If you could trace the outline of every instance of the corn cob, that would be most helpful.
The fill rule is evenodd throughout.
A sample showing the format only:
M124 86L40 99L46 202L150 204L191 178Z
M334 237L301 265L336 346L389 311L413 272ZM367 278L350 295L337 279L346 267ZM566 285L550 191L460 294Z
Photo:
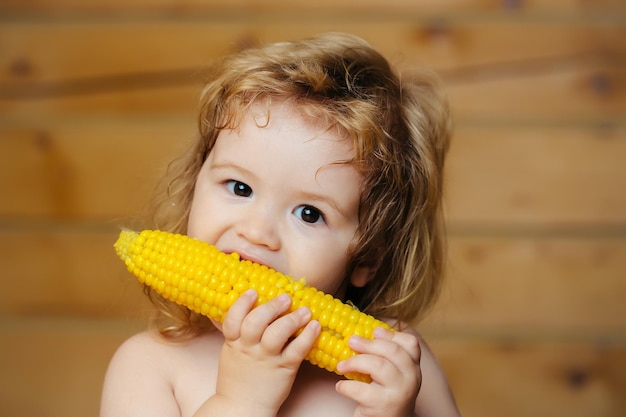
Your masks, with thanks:
M390 328L387 324L333 297L305 284L303 279L297 280L267 267L247 260L241 261L237 253L225 254L212 245L183 235L154 230L146 230L140 233L126 230L121 232L114 246L118 255L125 263L128 269L142 283L152 288L163 297L222 323L229 308L238 297L250 287L258 292L257 304L261 304L283 293L289 294L292 299L291 312L304 305L311 310L312 318L320 322L322 330L306 358L310 363L341 375L336 368L337 363L356 354L346 343L352 334L372 339L374 327ZM361 374L345 374L346 378L369 382L371 377Z

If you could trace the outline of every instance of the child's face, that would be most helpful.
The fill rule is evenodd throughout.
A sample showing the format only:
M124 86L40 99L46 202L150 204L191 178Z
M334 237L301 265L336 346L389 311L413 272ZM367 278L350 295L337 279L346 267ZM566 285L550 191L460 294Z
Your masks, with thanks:
M326 292L342 297L343 283L349 259L347 251L354 238L357 229L361 184L361 177L352 165L339 163L353 158L352 143L332 131L308 124L290 104L271 105L271 116L268 124L264 110L253 106L250 113L243 119L238 129L222 131L201 170L197 181L188 224L188 234L214 245L226 252L237 252L244 258L263 264L296 278L305 277L308 284Z

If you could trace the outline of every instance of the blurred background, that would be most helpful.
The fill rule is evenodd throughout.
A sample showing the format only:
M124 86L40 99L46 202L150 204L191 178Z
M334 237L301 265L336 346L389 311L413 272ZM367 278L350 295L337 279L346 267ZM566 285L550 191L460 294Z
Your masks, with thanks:
M437 70L447 86L455 118L455 133L447 167L446 209L449 237L447 284L437 308L420 327L445 368L464 417L624 417L626 413L626 4L623 0L292 0L0 0L0 325L0 416L86 417L98 415L100 391L106 366L117 346L128 336L144 327L149 307L140 289L113 254L112 245L120 228L138 214L168 161L180 151L195 132L198 95L205 65L223 52L260 42L303 38L324 31L348 31L364 37L402 69L421 65Z

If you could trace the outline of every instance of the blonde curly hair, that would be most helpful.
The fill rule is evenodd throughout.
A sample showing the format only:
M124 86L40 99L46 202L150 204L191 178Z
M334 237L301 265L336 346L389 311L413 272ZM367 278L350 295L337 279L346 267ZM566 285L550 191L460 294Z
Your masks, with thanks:
M334 128L353 141L355 156L352 162L363 176L363 189L360 203L358 240L351 249L352 260L347 273L357 266L372 266L376 273L364 288L349 288L346 298L362 310L376 316L394 319L399 323L413 324L423 317L436 299L442 282L445 256L445 234L442 209L444 159L449 146L451 123L448 104L437 77L428 70L417 70L402 77L392 69L388 61L361 38L347 34L330 33L295 42L283 42L243 50L224 57L211 67L202 92L198 136L187 152L169 166L167 177L152 203L148 227L185 234L196 179L204 161L211 150L221 129L234 128L251 104L274 99L291 100L304 113L330 128ZM191 337L210 327L207 320L179 306L164 300L147 289L148 293L169 323L160 325L161 333L172 338Z

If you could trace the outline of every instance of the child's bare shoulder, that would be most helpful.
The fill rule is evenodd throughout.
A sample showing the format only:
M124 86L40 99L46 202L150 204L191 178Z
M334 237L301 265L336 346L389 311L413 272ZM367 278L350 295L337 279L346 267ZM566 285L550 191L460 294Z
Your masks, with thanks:
M171 410L171 415L191 415L199 406L206 397L214 392L214 383L217 370L217 359L221 345L221 334L213 333L201 336L182 343L169 342L160 336L149 331L145 331L132 336L122 343L115 353L106 375L103 393L103 404L119 406L119 410L112 409L108 414L103 411L102 416L116 415L116 412L135 410L141 415L169 415L162 410ZM145 413L146 410L154 410L156 414ZM143 404L136 403L139 399L143 399Z
M460 417L459 411L448 381L443 369L433 352L423 337L419 333L414 332L419 341L421 357L420 365L422 376L422 385L416 401L416 409L417 415L426 417L433 416Z
M208 333L183 341L171 341L154 332L146 330L130 337L122 343L116 352L115 356L131 359L138 356L146 360L163 355L173 356L182 360L189 355L193 356L201 352L204 357L207 353L207 348L211 351L215 349L219 351L223 343L223 338L220 332L214 332Z
M165 355L167 350L170 350L168 345L160 342L151 332L145 331L134 335L127 339L119 346L114 355L109 366L109 376L123 375L127 372L135 372L143 369L152 373L159 373L164 369L150 365L155 363L159 363L159 358Z
M173 399L171 385L171 381L167 376L167 371L161 366L156 365L168 363L161 360L164 355L159 344L146 332L131 337L120 345L109 364L104 383L102 398L101 416L106 417L147 413L157 416L164 416L167 411L176 416L176 403ZM157 401L152 400L157 397Z

